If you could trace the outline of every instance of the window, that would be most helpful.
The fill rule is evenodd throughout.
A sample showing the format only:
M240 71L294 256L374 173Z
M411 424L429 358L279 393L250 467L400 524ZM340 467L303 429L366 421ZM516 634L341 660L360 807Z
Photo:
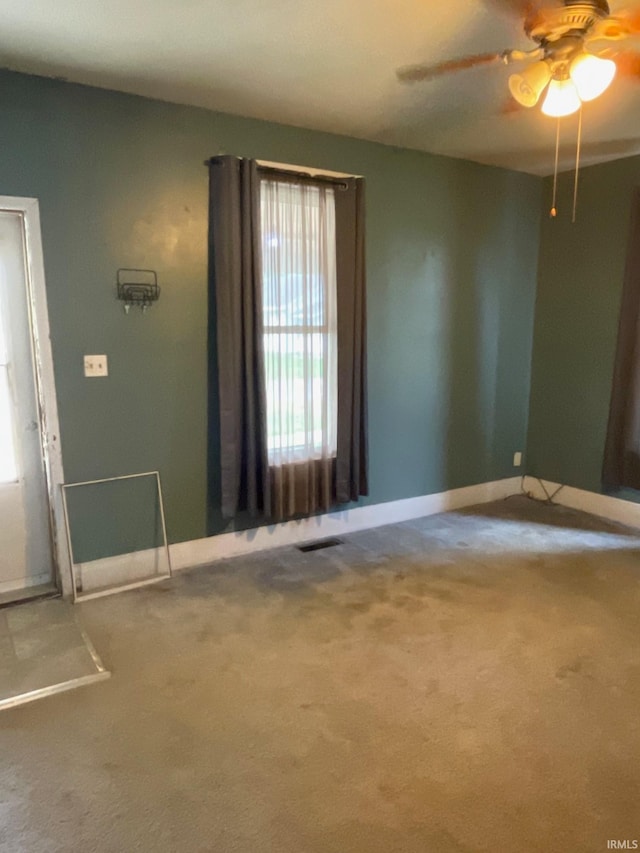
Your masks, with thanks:
M246 512L255 517L282 520L325 510L368 494L367 461L366 371L365 201L363 178L341 174L338 179L222 154L210 159L209 258L210 335L215 339L216 356L211 363L209 388L220 422L210 433L209 447L211 459L219 458L220 484L211 480L211 504L219 499L222 518L231 520Z
M329 184L290 181L268 177L260 181L263 313L267 414L267 443L269 464L275 466L335 456L337 439L337 330L335 205L334 187Z

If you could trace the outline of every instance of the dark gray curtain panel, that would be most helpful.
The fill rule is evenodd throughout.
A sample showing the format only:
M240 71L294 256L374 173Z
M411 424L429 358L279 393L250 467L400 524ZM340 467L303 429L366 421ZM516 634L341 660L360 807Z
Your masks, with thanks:
M603 484L609 488L627 487L640 490L640 188L633 195L631 228L622 298L610 409L603 469Z
M335 485L335 459L321 458L298 463L292 463L270 467L272 518L277 521L329 511L336 504Z
M363 179L348 179L346 190L338 190L335 195L336 217L337 294L338 330L338 415L336 473L336 503L346 503L368 494L367 391L366 377L367 373L365 234L365 185Z
M232 156L221 156L210 160L209 259L210 298L215 300L220 426L220 468L221 512L224 519L232 519L244 510L255 516L271 516L267 461L266 410L263 352L259 186L258 170L255 161L242 160Z

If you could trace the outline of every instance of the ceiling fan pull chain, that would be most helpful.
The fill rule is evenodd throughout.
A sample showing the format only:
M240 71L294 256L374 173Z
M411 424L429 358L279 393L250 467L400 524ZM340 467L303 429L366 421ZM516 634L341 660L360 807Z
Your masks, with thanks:
M550 212L551 219L557 216L556 202L557 198L557 188L558 174L559 156L560 134L560 118L557 118L556 142L555 153L554 177L553 182L553 191L552 206Z
M583 109L581 105L579 112L578 123L578 131L576 157L576 162L574 188L572 223L576 223L577 202L579 178L579 173L581 150L582 131Z

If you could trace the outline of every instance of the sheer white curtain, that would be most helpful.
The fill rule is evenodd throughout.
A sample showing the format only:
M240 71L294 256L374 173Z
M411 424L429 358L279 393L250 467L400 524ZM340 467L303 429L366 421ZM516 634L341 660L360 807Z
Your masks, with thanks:
M261 220L265 375L266 382L268 454L272 485L272 502L282 517L329 507L332 503L333 466L337 441L337 328L335 209L334 188L329 184L289 181L285 179L265 177L261 181L260 200Z

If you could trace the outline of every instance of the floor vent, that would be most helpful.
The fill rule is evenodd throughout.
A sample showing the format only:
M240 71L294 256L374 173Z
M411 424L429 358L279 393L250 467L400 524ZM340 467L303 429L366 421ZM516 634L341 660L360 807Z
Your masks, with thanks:
M342 544L342 540L338 538L329 538L317 541L298 546L296 546L298 550L305 553L325 549Z

